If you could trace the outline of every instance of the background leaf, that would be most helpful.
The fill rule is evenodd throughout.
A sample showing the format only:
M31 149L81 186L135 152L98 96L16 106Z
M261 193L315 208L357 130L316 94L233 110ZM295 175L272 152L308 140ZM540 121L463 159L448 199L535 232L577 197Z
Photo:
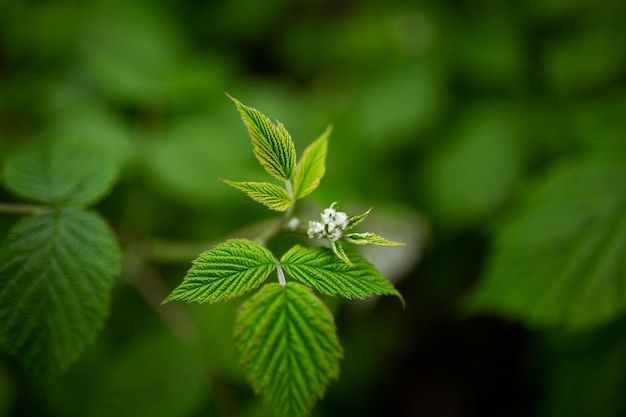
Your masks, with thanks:
M364 298L375 294L384 295L396 295L401 297L399 293L390 282L377 271L375 267L362 257L354 252L348 253L353 265L349 265L337 257L331 249L319 247L304 247L297 244L281 257L281 266L289 275L310 287L314 288L324 294L331 295L340 295L347 298Z
M21 197L44 203L59 205L87 206L96 202L106 194L113 184L118 172L118 166L109 154L98 151L98 148L85 145L79 145L75 142L55 141L43 145L27 149L12 155L6 160L3 173L6 187Z
M47 376L62 370L77 358L85 346L93 340L102 326L108 310L112 279L119 269L119 250L115 239L106 223L94 212L66 209L23 219L13 228L0 251L0 342L9 351L16 354L33 373L40 376Z
M274 257L268 249L253 241L242 239L232 239L218 245L214 248L201 254L197 259L193 261L193 265L180 285L166 298L164 302L177 301L197 302L202 303L207 302L211 303L226 300L240 295L256 288L263 282L276 267Z
M135 417L141 415L156 417L182 417L192 415L205 400L206 385L201 366L192 353L166 333L159 333L127 345L109 364L99 378L91 405L93 417Z
M222 180L228 185L243 192L251 198L273 210L280 211L285 211L293 204L293 200L285 189L279 186L265 182L238 182L226 180Z
M571 328L583 328L602 323L614 318L626 310L624 254L626 250L626 168L622 162L604 158L571 163L554 170L530 195L524 210L510 221L498 234L496 244L482 282L470 299L470 305L475 308L502 311L532 324L556 326L561 325Z
M328 140L333 128L329 126L323 134L314 142L306 148L300 160L296 166L293 178L293 191L296 199L300 199L308 195L317 188L325 172L325 163L328 145Z
M308 414L317 399L322 397L330 380L337 378L339 373L339 360L343 355L332 316L326 307L310 290L298 283L288 283L284 286L274 283L267 285L242 305L237 316L234 333L243 368L256 393L260 394L274 409L277 417L300 417Z
M281 123L274 125L267 117L257 110L247 106L235 99L231 97L235 103L238 109L251 137L254 148L254 153L259 162L269 174L280 180L287 180L291 178L296 164L295 148L290 135Z

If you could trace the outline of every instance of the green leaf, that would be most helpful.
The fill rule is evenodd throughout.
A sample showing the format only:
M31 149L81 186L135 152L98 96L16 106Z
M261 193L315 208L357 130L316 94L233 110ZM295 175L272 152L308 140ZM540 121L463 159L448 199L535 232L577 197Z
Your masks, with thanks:
M0 343L10 352L16 354L35 375L45 377L65 369L97 335L108 312L109 301L113 278L119 268L119 250L115 239L107 224L96 213L80 210L66 209L23 219L12 229L0 251Z
M67 142L55 141L26 149L10 156L6 161L3 173L5 183L8 189L22 197L47 204L84 207L95 203L107 193L113 184L118 174L118 165L112 157L99 151L96 147Z
M539 326L560 326L572 329L580 329L604 323L626 312L626 270L623 265L626 251L626 167L622 160L603 159L578 161L557 168L531 192L523 210L501 229L496 237L495 246L482 281L470 298L468 303L472 309L500 312Z
M299 281L327 295L340 295L347 298L364 298L375 294L384 295L396 295L402 299L401 295L390 282L379 273L373 265L356 253L350 253L350 258L352 262L352 267L336 256L331 249L320 247L305 247L296 245L283 255L280 262L284 271Z
M293 178L293 189L295 198L300 199L312 193L318 186L325 172L325 162L328 145L328 139L332 131L332 127L330 125L323 134L314 142L306 148L300 160L296 166L295 172Z
M390 246L404 246L404 244L399 242L391 241L373 233L351 233L345 235L344 238L347 242L359 245L367 245Z
M269 174L280 180L289 180L293 174L296 163L295 147L290 135L281 123L273 124L269 119L256 109L247 106L233 98L229 97L234 101L251 137L254 149L254 153L259 162Z
M307 288L297 283L290 282L284 286L274 283L268 284L242 305L236 318L234 333L242 367L255 392L261 395L274 409L277 417L302 417L310 412L318 398L322 398L329 382L338 377L342 351L332 316L324 304Z
M192 267L188 272L183 281L164 301L164 303L171 301L204 302L214 303L236 297L258 287L276 267L276 262L271 252L266 248L255 242L243 239L232 239L218 245L214 248L201 254L193 263Z
M371 208L365 212L359 215L351 216L348 220L348 225L345 230L349 230L353 228L362 222L367 216L371 211Z
M330 241L332 250L336 256L349 266L352 267L353 265L351 261L345 252L342 245L341 246L341 242L337 241Z
M226 180L221 180L230 186L243 192L251 198L273 210L280 211L286 211L293 204L293 200L285 189L279 186L265 182L238 182Z

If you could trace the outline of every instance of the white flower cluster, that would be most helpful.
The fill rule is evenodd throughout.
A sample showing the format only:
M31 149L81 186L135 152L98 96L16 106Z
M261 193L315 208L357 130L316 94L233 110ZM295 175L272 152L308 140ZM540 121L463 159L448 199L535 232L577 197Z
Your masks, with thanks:
M336 203L334 203L328 208L321 213L321 221L310 221L307 232L308 238L316 238L318 239L327 238L334 242L341 238L343 235L343 231L348 227L349 221L347 214L344 212L336 211L334 207Z

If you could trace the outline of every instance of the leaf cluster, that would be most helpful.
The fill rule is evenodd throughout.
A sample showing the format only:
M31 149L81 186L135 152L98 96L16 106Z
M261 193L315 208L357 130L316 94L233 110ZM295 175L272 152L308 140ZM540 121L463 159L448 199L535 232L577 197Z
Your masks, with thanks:
M230 239L203 253L196 259L180 285L173 290L164 302L176 301L212 303L228 300L261 288L242 305L237 314L234 336L242 367L255 392L261 395L272 407L278 417L298 417L308 415L317 399L323 396L328 383L339 376L339 361L343 354L332 315L312 290L327 295L361 299L374 295L396 295L404 302L399 292L371 263L354 251L346 251L338 242L332 241L331 247L295 245L278 259L260 242L244 239ZM272 210L286 212L279 225L289 224L295 201L314 192L324 174L330 128L305 149L300 160L296 161L294 143L282 123L273 124L264 114L232 98L251 137L254 155L268 174L284 183L285 187L266 182L238 182L222 180ZM351 233L345 235L345 240L354 244L399 245L372 233ZM350 217L341 212L345 230L349 230L364 220L369 212ZM275 270L280 283L268 283L260 287ZM286 276L298 282L287 281ZM328 211L334 213L333 205Z
M296 163L296 155L294 143L290 135L282 124L278 122L274 124L271 120L257 110L247 106L231 97L235 104L249 133L252 140L254 155L266 172L276 179L285 182L285 187L266 182L239 182L223 180L228 185L243 192L254 200L273 210L283 212L292 207L296 200L304 198L316 189L325 173L325 160L327 152L328 140L333 128L329 127L324 133L305 149L300 160Z
M33 213L20 220L10 231L0 249L0 343L9 352L17 355L34 374L42 378L47 378L65 369L97 335L107 316L113 279L119 268L120 251L114 235L104 219L87 207L102 198L112 185L117 175L116 165L89 147L70 146L61 141L19 151L7 158L2 174L6 187L21 197L42 204L33 208Z

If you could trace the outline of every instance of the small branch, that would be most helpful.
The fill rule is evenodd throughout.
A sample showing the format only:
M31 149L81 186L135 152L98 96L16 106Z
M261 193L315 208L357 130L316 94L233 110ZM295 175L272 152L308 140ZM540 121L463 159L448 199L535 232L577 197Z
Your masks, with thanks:
M169 293L169 289L155 268L147 264L143 264L136 273L136 277L132 282L133 286L148 303L153 310L163 321L177 339L183 344L188 346L194 344L197 337L197 330L191 318L180 305L173 303L164 306L160 303L166 298Z
M39 214L44 213L51 210L51 207L47 206L38 205L22 204L0 203L0 213L19 214Z

